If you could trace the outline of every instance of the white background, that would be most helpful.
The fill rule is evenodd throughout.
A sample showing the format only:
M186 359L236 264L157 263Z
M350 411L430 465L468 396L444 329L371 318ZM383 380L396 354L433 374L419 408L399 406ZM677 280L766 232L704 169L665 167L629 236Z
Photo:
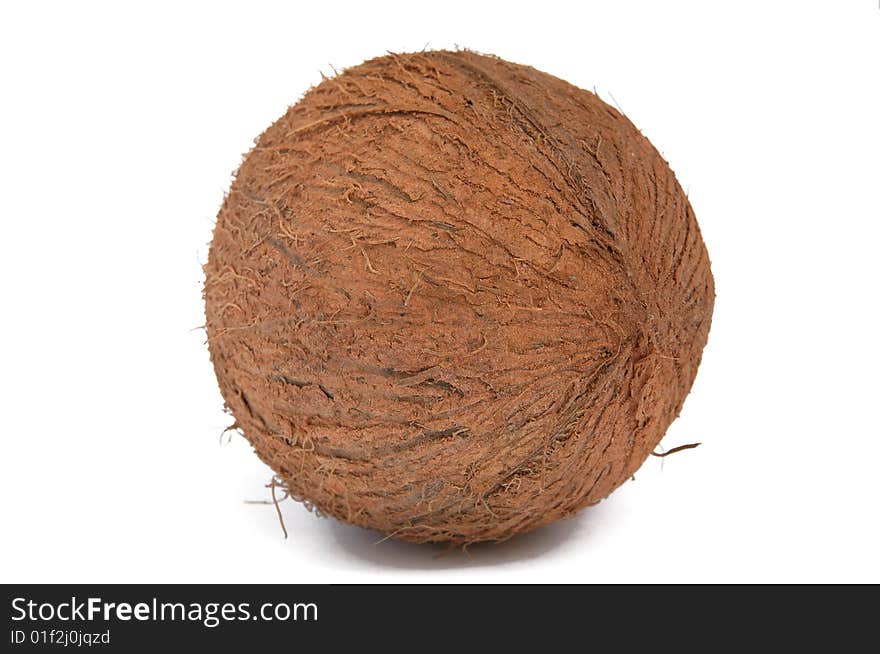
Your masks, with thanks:
M0 407L0 582L81 582L650 581L880 581L877 249L880 244L880 11L876 1L675 3L641 2L335 2L316 3L21 3L0 9L0 278L2 286ZM241 157L257 135L324 74L390 51L418 50L462 45L536 67L614 100L666 156L690 196L711 256L718 291L713 327L696 386L662 446L702 441L702 447L648 462L608 500L573 519L499 546L474 547L468 555L378 540L375 534L315 517L293 501L281 505L291 538L283 540L274 507L245 500L267 500L270 474L241 437L219 443L227 424L205 344L201 272L216 212Z

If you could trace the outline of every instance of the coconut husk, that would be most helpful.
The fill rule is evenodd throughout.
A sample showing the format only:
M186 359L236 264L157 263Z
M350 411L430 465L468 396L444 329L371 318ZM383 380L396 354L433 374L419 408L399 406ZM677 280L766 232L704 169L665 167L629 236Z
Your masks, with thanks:
M261 459L273 469L291 496L327 515L409 541L466 543L507 538L567 516L599 501L632 476L662 438L691 388L710 327L715 292L709 261L691 205L666 162L625 116L595 95L535 69L467 51L385 55L323 81L261 135L241 166L220 210L205 271L207 330L211 356L226 405Z

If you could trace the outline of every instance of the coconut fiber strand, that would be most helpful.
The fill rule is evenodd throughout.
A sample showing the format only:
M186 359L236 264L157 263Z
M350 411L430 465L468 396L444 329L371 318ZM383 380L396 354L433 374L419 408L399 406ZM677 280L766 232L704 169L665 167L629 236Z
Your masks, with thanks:
M263 134L242 164L219 213L207 264L205 290L208 343L222 395L240 430L293 497L326 515L406 540L464 543L507 538L567 516L602 499L635 473L677 416L693 382L710 326L715 294L709 261L692 208L666 162L625 116L588 92L535 69L466 51L385 55L322 81Z

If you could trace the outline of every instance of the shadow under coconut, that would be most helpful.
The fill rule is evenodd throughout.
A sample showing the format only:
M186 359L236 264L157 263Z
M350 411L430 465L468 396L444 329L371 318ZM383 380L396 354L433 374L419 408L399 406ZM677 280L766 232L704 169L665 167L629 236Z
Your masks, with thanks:
M601 510L599 506L594 506L572 518L561 520L531 532L519 535L499 543L479 543L472 545L465 550L440 544L416 544L390 539L382 540L382 535L377 532L332 520L328 521L328 525L338 545L348 553L356 557L379 566L421 570L458 568L472 566L496 566L531 559L542 555L561 546L577 532L584 532L586 523L595 523Z

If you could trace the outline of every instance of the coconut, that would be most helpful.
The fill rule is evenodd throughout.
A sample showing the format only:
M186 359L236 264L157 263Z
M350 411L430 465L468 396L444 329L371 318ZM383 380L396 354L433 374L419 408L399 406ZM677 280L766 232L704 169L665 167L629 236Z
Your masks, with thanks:
M501 539L545 525L601 500L635 473L678 414L693 382L710 327L715 292L709 261L692 208L666 162L626 117L595 95L535 69L464 50L381 56L322 82L261 135L236 174L219 214L204 273L208 345L222 395L239 428L290 495L323 514L409 541L466 543Z

